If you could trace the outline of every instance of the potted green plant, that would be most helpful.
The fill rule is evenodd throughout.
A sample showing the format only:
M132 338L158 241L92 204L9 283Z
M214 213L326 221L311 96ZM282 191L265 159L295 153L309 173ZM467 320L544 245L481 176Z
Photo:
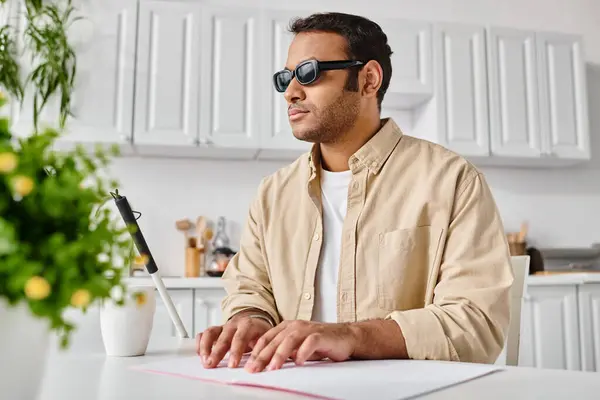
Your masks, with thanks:
M15 398L32 398L42 375L50 334L56 333L62 347L68 346L70 335L76 326L64 316L69 309L76 308L84 311L93 303L108 299L119 302L126 290L123 278L127 273L132 253L131 235L113 207L105 205L110 197L109 189L117 187L117 182L109 179L107 171L111 158L117 151L107 152L101 147L91 154L79 147L69 151L57 152L51 150L60 133L48 128L26 138L17 139L11 134L9 120L3 117L0 121L0 354L5 368L0 368L0 393L9 393ZM31 381L26 385L21 384L15 387L15 377L25 377ZM0 96L0 110L6 102L5 96Z

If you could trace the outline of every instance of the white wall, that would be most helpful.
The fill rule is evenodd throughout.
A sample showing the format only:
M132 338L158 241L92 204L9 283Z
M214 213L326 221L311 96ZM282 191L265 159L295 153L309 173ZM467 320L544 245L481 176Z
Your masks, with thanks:
M583 34L587 53L593 162L588 166L562 170L532 170L497 168L483 168L495 195L507 229L517 229L524 218L530 222L530 241L540 246L588 246L594 242L600 242L600 116L598 112L600 105L600 1L596 0L459 0L328 0L303 0L303 12L340 11L357 13L373 17L393 17L496 25L519 28ZM140 223L159 265L167 275L183 274L183 238L175 229L175 220L186 217L193 218L201 214L213 219L224 214L232 224L231 239L237 244L241 227L245 219L248 205L261 178L286 164L282 162L245 162L168 159L120 159L113 169L123 184L122 192L127 195L134 207L143 213ZM253 0L221 0L217 4L253 5L266 8L296 10L297 1ZM367 5L375 8L370 11L366 10Z

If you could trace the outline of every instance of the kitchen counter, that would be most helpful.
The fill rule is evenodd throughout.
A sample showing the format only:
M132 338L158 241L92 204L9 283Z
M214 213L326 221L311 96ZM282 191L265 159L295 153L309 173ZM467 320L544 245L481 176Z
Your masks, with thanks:
M220 278L216 277L202 277L196 278L174 277L162 277L163 281L167 289L216 289L223 288L223 284ZM149 277L131 277L127 279L128 285L153 285L152 279Z
M548 275L535 275L527 277L527 286L532 286L566 285L593 283L600 283L600 273L572 273L570 272L560 273L553 272Z
M553 273L549 275L541 275L529 276L527 279L527 286L542 286L569 285L591 283L600 283L600 273L570 273ZM223 283L219 277L203 277L195 278L173 277L163 277L163 281L168 289L218 289L223 288ZM129 285L153 285L152 281L150 277L132 277L127 279Z

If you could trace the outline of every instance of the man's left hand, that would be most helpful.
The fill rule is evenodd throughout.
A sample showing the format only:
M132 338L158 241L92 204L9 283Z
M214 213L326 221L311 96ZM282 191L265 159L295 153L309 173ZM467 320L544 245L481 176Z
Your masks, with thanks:
M265 369L270 370L279 369L290 358L294 360L297 365L301 365L306 361L320 360L326 358L336 361L343 361L348 359L352 356L358 340L356 331L348 324L322 323L303 321L285 321L264 334L257 342L252 352L250 359L246 364L245 369L250 372L259 372Z

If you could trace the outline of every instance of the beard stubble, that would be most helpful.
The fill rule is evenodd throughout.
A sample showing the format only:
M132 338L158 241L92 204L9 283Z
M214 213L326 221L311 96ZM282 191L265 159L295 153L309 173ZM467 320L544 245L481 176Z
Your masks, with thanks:
M351 130L358 118L360 103L360 95L355 92L351 92L344 90L337 99L333 101L326 107L319 110L313 107L307 108L316 120L316 124L310 128L292 129L294 136L300 140L314 143L335 144L343 141L345 133Z

